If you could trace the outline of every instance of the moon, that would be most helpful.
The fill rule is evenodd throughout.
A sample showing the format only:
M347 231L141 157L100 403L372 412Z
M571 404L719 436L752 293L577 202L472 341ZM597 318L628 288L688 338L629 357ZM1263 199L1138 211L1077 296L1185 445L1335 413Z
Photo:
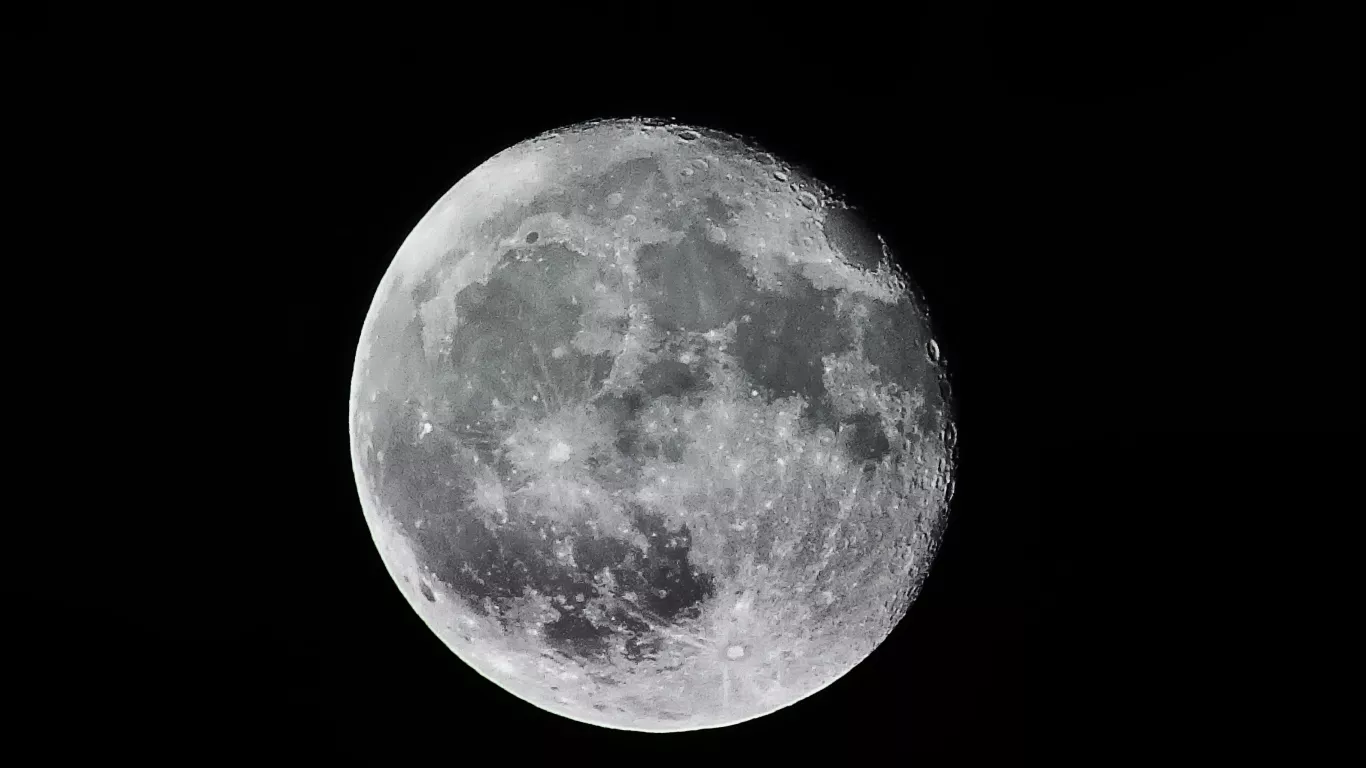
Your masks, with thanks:
M927 572L947 520L957 456L952 397L923 298L888 246L839 193L749 140L715 130L648 119L593 121L540 135L502 151L467 174L424 215L395 254L364 319L350 388L350 449L361 506L379 555L410 606L451 651L492 683L540 709L607 728L659 732L721 727L755 718L795 703L838 680L874 650L904 616Z

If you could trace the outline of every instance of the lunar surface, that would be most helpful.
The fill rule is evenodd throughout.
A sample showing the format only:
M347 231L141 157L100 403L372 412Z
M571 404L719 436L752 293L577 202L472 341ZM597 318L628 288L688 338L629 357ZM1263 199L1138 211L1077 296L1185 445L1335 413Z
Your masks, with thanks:
M580 124L509 147L472 171L435 204L404 241L378 288L363 326L354 369L349 416L353 465L364 515L384 564L415 612L458 657L501 688L538 707L581 722L637 731L676 731L732 725L792 704L833 683L871 653L904 615L924 578L948 514L956 457L951 402L923 300L888 247L836 192L746 140L713 131L644 119Z

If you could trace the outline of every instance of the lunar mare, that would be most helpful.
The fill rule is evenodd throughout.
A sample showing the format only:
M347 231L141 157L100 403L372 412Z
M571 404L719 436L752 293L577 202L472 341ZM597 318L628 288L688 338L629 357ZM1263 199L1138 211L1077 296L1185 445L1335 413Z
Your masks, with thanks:
M724 133L648 120L612 120L574 126L512 146L469 173L432 207L401 246L376 292L358 343L350 407L351 451L362 509L385 566L416 612L458 657L501 688L549 712L611 728L667 732L723 726L770 713L830 685L876 649L908 609L934 555L953 491L955 448L952 406L925 309L889 250L837 193L750 143Z

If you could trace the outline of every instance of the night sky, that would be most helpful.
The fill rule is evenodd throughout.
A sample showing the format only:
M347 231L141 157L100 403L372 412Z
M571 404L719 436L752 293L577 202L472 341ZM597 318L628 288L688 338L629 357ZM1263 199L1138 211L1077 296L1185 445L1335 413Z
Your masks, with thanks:
M1013 756L1033 750L1149 749L1204 734L1235 742L1270 714L1254 668L1277 654L1276 581L1264 572L1275 534L1251 522L1276 493L1292 506L1333 501L1286 475L1345 466L1345 429L1360 408L1330 418L1313 406L1345 401L1338 351L1326 337L1292 333L1277 298L1315 290L1323 276L1287 267L1317 246L1299 197L1320 159L1305 120L1323 112L1305 51L1315 26L1246 9L1198 17L1152 12L1126 17L1035 16L1009 9L860 15L833 8L805 20L736 23L760 33L734 34L723 17L694 18L686 6L645 13L626 6L600 34L571 21L577 42L555 42L557 23L536 17L514 34L477 33L396 46L400 19L374 30L356 20L311 28L297 57L281 40L282 82L269 92L292 193L305 203L314 264L286 268L315 286L290 308L292 337L328 407L315 417L320 435L339 431L356 334L376 283L404 235L437 197L486 156L543 130L599 116L662 115L751 136L861 203L925 295L959 402L961 470L949 529L920 598L884 646L832 687L793 707L731 729L660 737L603 731L552 716L499 691L459 662L400 600L367 539L342 439L312 441L318 481L297 493L308 520L291 521L330 580L301 616L283 601L267 647L266 689L287 700L279 728L333 745L362 744L377 727L398 738L516 731L518 745L542 739L649 750L773 748L775 757L826 749L863 753L885 738L904 756ZM1343 308L1308 301L1309 325L1332 324ZM1302 453L1295 471L1272 456ZM1313 388L1299 371L1324 366Z
M1335 88L1338 21L1242 3L1193 14L1186 6L1037 13L1029 4L946 3L862 10L840 3L773 14L672 3L569 8L459 8L452 17L365 8L188 21L144 47L114 36L100 41L145 77L115 78L92 52L86 70L114 85L154 82L168 117L157 136L203 129L193 152L218 155L226 182L252 203L215 220L211 233L246 228L255 247L239 261L268 295L240 298L229 312L268 346L250 386L267 405L226 431L251 435L269 471L229 470L255 506L214 516L270 535L259 553L234 549L231 629L181 636L204 714L262 754L380 756L388 763L481 762L495 749L509 766L559 760L796 764L823 759L969 763L1064 754L1093 759L1261 754L1348 721L1361 733L1359 664L1343 662L1361 592L1343 587L1360 557L1337 555L1339 521L1359 507L1345 487L1360 466L1361 388L1348 377L1360 348L1345 336L1357 323L1344 266L1360 257L1329 230L1360 215L1349 204L1360 183L1340 142L1358 88ZM846 193L898 253L929 307L958 402L961 464L949 527L922 594L887 642L834 686L790 708L729 729L665 736L606 731L553 716L496 689L451 654L401 599L371 543L355 492L344 423L357 336L379 279L410 228L451 185L493 153L542 131L592 118L658 115L752 137ZM233 653L200 645L227 631ZM81 119L125 115L111 103ZM1314 568L1287 565L1307 554Z

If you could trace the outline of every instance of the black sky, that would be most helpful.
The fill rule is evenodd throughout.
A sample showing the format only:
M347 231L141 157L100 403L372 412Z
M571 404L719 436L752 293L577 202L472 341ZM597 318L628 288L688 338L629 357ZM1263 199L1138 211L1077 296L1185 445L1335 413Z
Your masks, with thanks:
M1350 622L1356 557L1341 555L1340 521L1360 506L1344 491L1361 462L1354 285L1346 277L1358 251L1330 232L1351 219L1358 180L1341 148L1353 89L1340 89L1336 21L1250 2L1224 6L1042 11L1023 4L961 2L862 10L849 3L768 12L677 3L483 9L431 14L364 7L188 19L144 48L115 39L154 82L175 128L205 129L193 152L211 156L239 201L220 225L249 232L250 247L232 266L268 288L229 310L242 329L259 327L271 354L257 361L271 385L241 425L270 467L252 475L249 536L261 550L234 554L233 680L205 674L199 689L218 706L211 718L262 752L462 761L515 744L505 762L671 760L803 762L812 759L973 762L1065 753L1104 762L1127 756L1202 755L1296 743L1304 725L1362 724ZM356 340L375 287L401 241L439 195L490 155L529 136L588 118L663 116L750 136L849 194L893 245L929 303L959 401L962 464L952 521L921 597L888 642L833 687L792 708L731 729L660 737L604 731L545 714L486 683L442 646L405 604L378 559L360 512L347 451L345 411ZM188 635L178 641L198 669L223 665L224 657ZM1286 565L1307 550L1317 569Z
M315 255L283 267L282 279L300 289L287 308L304 399L327 403L308 424L315 434L287 526L307 542L320 577L303 613L285 600L266 634L271 666L259 695L285 702L278 732L336 748L366 748L377 726L397 738L459 743L462 734L516 732L524 743L621 746L653 753L691 746L750 754L762 743L784 759L810 750L866 754L885 741L896 756L1018 756L1037 749L1115 755L1186 741L1247 745L1285 712L1264 669L1282 668L1290 651L1275 638L1308 615L1299 595L1273 574L1288 533L1345 511L1331 485L1361 455L1351 429L1361 424L1336 329L1347 323L1321 233L1336 213L1321 194L1324 137L1335 128L1320 21L1242 6L1217 12L1041 13L1005 5L947 4L935 10L861 12L836 6L789 21L620 6L605 26L529 12L520 24L461 24L457 35L404 32L440 23L405 17L289 20L272 49L279 75L263 93L260 133L281 163L283 213L298 224L293 245ZM355 337L376 282L407 231L444 190L489 155L532 134L592 117L660 115L749 135L850 194L891 242L928 298L960 401L962 468L953 520L924 593L886 645L834 687L791 709L730 730L658 738L603 732L542 713L484 683L440 645L399 598L372 550L357 507L340 428ZM1328 710L1360 712L1327 697Z

